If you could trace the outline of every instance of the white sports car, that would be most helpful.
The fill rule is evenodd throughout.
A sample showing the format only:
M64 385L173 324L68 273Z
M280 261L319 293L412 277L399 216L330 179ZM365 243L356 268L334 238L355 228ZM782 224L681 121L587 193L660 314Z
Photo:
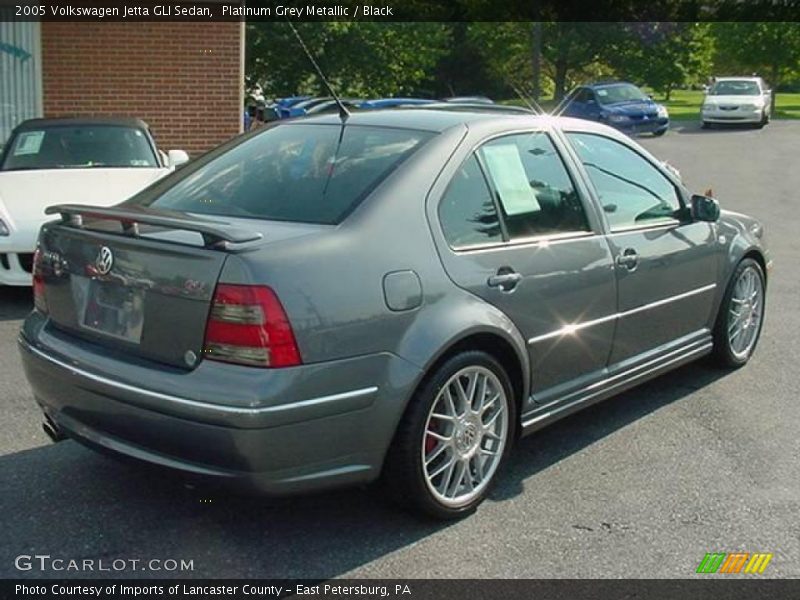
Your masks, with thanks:
M771 92L760 77L726 77L717 78L706 94L701 111L702 126L706 128L713 124L744 123L750 123L762 126L768 124L771 114Z
M45 216L44 209L52 204L75 203L109 206L121 202L190 159L184 151L172 150L168 155L158 150L146 124L138 119L89 119L35 119L23 122L13 132L0 153L0 285L30 286L32 259L38 233L42 224L51 218Z

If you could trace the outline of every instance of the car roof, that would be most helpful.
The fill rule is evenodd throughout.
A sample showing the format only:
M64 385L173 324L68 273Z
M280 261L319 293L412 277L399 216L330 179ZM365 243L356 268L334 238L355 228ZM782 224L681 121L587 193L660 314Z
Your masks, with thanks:
M744 81L759 82L763 79L759 76L727 76L723 77L716 77L714 82L725 81Z
M146 130L150 129L142 119L126 117L69 117L67 118L37 118L24 121L15 127L17 131L21 131L51 126L86 126L90 125L123 126Z
M495 122L505 125L511 124L526 126L535 126L545 124L554 124L559 127L589 131L600 131L607 132L609 128L601 124L586 120L535 114L522 112L512 113L500 110L495 111L483 109L465 110L455 105L450 109L444 102L444 106L433 108L422 107L381 109L355 112L351 113L346 122L349 125L355 125L423 130L435 132L442 132L456 126L463 125L468 127L472 124ZM342 122L337 114L324 114L295 119L285 124L289 125L308 124L314 123L338 125Z
M584 85L584 87L588 87L593 89L596 88L624 85L628 85L636 87L633 83L626 81L599 81Z
M401 105L421 105L430 104L436 102L435 100L423 98L403 97L388 97L386 98L375 98L366 100L364 104L374 107L381 107L385 106L387 107Z
M457 102L466 101L470 102L475 101L479 101L491 103L495 103L488 96L482 95L465 95L461 96L454 96L442 98L442 101L447 102Z

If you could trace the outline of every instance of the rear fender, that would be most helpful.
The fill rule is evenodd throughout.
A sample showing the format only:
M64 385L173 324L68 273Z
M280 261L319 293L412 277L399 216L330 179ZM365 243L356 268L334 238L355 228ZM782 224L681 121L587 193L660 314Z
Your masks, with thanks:
M418 313L419 317L408 327L398 345L398 354L422 370L414 389L430 371L439 359L459 343L476 334L487 334L495 336L506 342L513 350L519 362L522 378L521 387L523 400L529 396L530 374L530 364L525 340L513 322L501 311L492 305L464 291L446 295L446 299L426 306L426 310Z

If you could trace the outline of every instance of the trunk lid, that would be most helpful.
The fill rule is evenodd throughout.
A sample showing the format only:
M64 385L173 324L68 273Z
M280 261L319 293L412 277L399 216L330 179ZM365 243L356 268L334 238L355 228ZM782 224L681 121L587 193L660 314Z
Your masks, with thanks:
M40 257L45 296L51 323L80 337L129 354L183 368L193 368L202 356L205 328L215 288L226 260L237 244L257 242L262 235L237 228L229 223L213 221L171 211L113 208L59 206L48 209L48 213L61 212L63 221L45 224L40 235Z

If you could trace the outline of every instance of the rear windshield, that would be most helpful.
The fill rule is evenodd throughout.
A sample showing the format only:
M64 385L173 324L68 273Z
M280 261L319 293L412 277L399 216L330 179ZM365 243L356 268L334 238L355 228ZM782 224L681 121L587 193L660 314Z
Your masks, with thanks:
M2 165L3 170L98 168L130 168L141 167L152 168L158 166L155 154L144 132L133 127L110 125L92 125L62 126L58 125L19 131L11 142Z
M308 223L337 224L394 169L432 135L428 132L348 125L292 124L273 127L232 148L191 173L160 196L144 203L154 207L196 213Z

